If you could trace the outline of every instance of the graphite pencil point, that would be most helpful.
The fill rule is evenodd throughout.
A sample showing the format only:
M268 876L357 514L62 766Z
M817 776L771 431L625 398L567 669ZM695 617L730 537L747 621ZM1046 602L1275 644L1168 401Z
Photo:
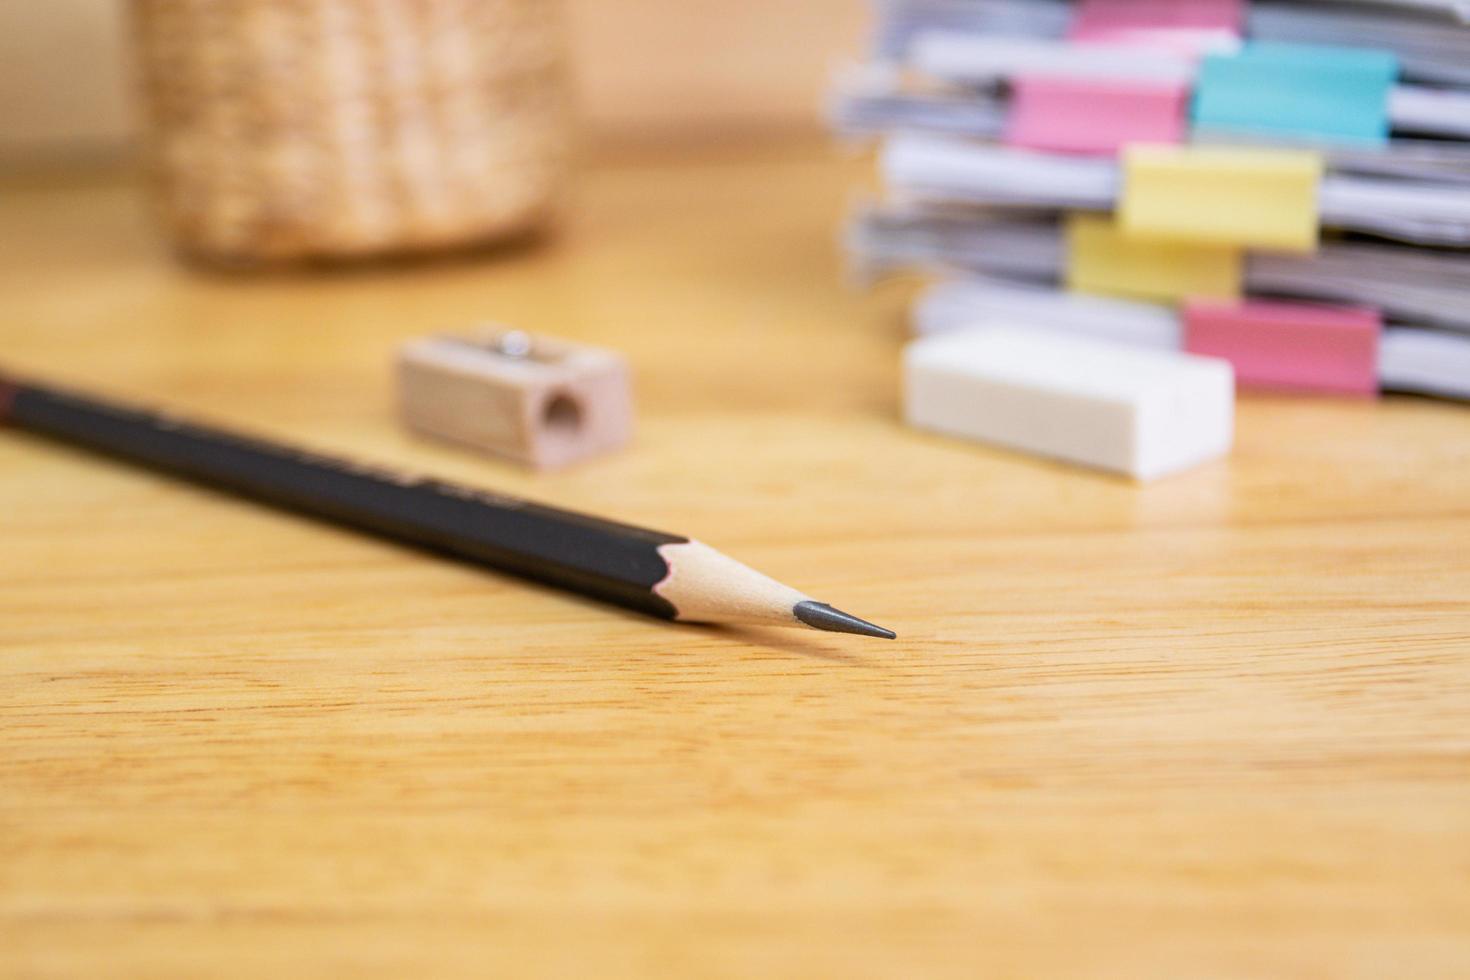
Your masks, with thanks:
M827 604L813 601L803 601L794 606L793 613L799 621L813 628L826 631L853 634L888 639L894 639L897 635L893 632L836 609Z

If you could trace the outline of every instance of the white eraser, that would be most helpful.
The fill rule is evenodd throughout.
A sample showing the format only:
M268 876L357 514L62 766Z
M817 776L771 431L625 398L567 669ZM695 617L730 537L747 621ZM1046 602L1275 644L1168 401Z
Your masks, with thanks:
M1140 480L1152 479L1227 454L1233 440L1234 376L1228 361L1132 347L1034 328L997 327L958 330L910 342L905 354L906 418L914 426L1128 474Z

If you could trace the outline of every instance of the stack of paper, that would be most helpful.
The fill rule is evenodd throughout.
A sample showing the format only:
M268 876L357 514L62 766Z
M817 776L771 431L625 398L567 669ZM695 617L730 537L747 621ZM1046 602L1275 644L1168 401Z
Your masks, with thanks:
M1185 318L1173 308L1159 304L1062 292L1002 281L975 278L937 283L924 291L912 310L912 326L916 334L927 335L969 329L978 325L1023 323L1051 331L1110 341L1128 346L1171 351L1189 348ZM1375 357L1378 388L1385 391L1421 394L1453 399L1470 399L1470 343L1462 333L1390 324L1382 331Z
M889 274L928 270L1014 279L1021 282L1060 288L1068 286L1069 246L1065 223L1054 214L903 204L860 206L851 219L844 241L857 276L867 282ZM1321 302L1365 305L1380 308L1390 319L1432 325L1470 335L1470 253L1441 249L1413 249L1362 240L1324 242L1315 253L1298 255L1264 252L1244 255L1244 294L1301 298ZM1107 292L1125 297L1167 299L1136 290L1116 288Z
M1470 0L881 0L870 57L838 78L831 107L833 127L848 138L879 138L883 199L860 206L849 224L845 243L860 278L918 270L975 281L936 289L922 301L915 320L926 331L972 322L1032 320L1134 343L1196 350L1223 336L1265 338L1226 355L1277 387L1271 357L1306 365L1297 348L1318 338L1342 360L1345 343L1371 334L1381 387L1470 397L1470 315Z
M898 133L924 133L992 141L1004 139L1008 118L1008 98L1001 91L947 86L880 65L866 65L845 71L836 82L829 112L831 125L839 133L853 138ZM1470 184L1470 99L1454 92L1419 98L1418 109L1457 139L1430 139L1412 136L1396 136L1384 148L1337 144L1319 146L1331 170L1336 174L1409 178L1456 184Z
M1453 27L1470 21L1470 8L1458 0L1356 0L1287 2L1283 0L1257 0L1244 10L1244 35L1254 40L1349 46L1375 45L1390 50L1402 61L1405 78L1432 84L1470 85L1470 35ZM1057 38L1068 36L1078 24L1073 0L880 0L880 24L873 46L874 55L885 60L903 60L916 36L926 31L951 30L1016 37ZM1182 0L1181 7L1198 5Z

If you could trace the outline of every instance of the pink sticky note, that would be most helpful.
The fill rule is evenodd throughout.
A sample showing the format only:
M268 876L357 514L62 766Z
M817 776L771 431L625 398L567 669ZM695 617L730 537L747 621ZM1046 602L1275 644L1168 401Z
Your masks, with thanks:
M1089 80L1034 76L1020 76L1012 80L1012 100L1004 137L1007 144L1044 151L1094 155L1116 155L1122 147L1132 142L1181 143L1185 133L1189 89L1187 84L1151 81Z
M1243 302L1237 303L1196 300L1185 305L1185 349L1192 353L1223 358L1234 364L1239 384L1248 387L1370 396L1378 392L1378 351L1383 319L1378 311L1364 308L1291 303Z
M1079 0L1068 36L1077 42L1155 45L1179 52L1197 54L1238 44L1243 34L1245 14L1245 0Z

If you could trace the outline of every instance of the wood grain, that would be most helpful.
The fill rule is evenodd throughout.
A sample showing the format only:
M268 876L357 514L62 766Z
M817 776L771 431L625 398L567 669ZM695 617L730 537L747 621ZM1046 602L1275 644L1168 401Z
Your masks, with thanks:
M1424 401L1247 400L1233 459L1147 487L906 431L895 419L900 288L867 297L842 289L832 236L850 171L813 148L778 151L632 161L591 171L561 235L543 246L476 260L312 278L229 279L193 273L167 261L126 183L8 185L0 196L3 361L13 368L172 404L237 426L695 535L794 585L899 630L890 645L781 630L720 631L659 623L414 554L7 433L0 440L0 976L234 976L1453 977L1470 975L1470 409ZM543 477L407 437L391 417L390 354L402 338L487 318L624 349L636 369L641 424L634 450L584 468Z

